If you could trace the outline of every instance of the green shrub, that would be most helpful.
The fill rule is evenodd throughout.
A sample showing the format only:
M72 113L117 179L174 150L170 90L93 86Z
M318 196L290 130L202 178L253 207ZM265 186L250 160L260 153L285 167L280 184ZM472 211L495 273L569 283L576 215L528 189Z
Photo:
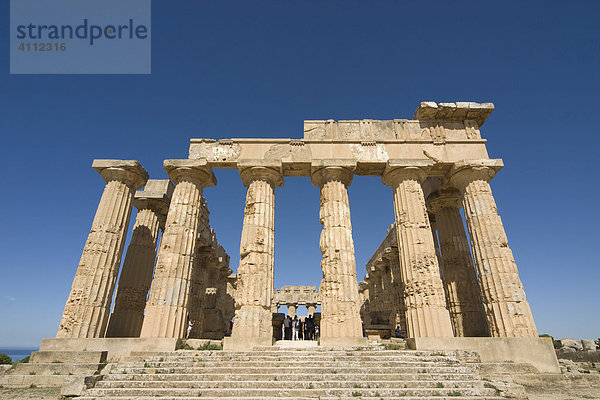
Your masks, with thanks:
M28 356L24 358L21 360L17 362L19 363L29 363L30 359L30 356Z
M211 344L208 341L201 346L197 348L199 349L196 350L223 350L222 346Z
M0 353L0 364L12 364L12 360L11 357L3 353Z

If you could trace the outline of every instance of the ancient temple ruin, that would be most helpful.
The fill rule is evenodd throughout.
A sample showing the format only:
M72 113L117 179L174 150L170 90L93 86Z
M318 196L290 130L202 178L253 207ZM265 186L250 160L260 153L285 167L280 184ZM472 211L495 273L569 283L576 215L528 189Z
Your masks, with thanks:
M423 103L419 105L412 120L305 120L303 139L191 139L188 158L163 161L170 180L148 180L148 174L136 160L95 160L93 166L107 182L64 311L57 338L107 338L176 339L186 337L189 324L193 327L189 337L224 339L225 350L240 350L273 344L273 314L279 305L297 306L288 293L274 290L275 194L287 179L304 176L320 189L321 250L323 278L316 298L304 302L309 308L321 304L320 345L359 345L367 343L362 327L378 331L400 326L407 337L430 346L471 346L465 341L422 341L426 339L491 338L537 338L537 331L489 183L503 165L501 159L490 159L480 129L494 108L491 103ZM396 221L367 265L367 275L358 287L348 190L354 175L381 176L382 183L390 187ZM213 168L237 169L247 191L237 276L231 276L229 258L210 227L203 190L218 190ZM117 286L117 282L132 205L139 209ZM227 337L229 320L236 315L232 333ZM464 228L460 209L464 210L468 236ZM111 300L116 287L115 303L111 313Z

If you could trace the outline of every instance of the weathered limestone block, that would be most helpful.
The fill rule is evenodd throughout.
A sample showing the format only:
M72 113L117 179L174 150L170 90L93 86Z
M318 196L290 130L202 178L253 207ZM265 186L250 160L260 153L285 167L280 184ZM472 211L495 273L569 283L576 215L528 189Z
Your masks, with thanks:
M250 346L254 344L262 344L271 345L273 336L271 303L274 293L274 195L275 187L283 186L283 176L280 169L277 165L269 166L249 166L240 169L240 176L247 189L246 203L240 249L240 262L237 274L236 303L235 320L231 339L231 343L238 342L234 346Z
M461 192L464 211L472 246L491 337L537 337L537 332L529 304L526 300L525 294L511 249L490 188L489 181L502 166L501 160L481 160L469 162L457 162L449 174L449 183Z
M147 295L151 284L156 254L157 241L160 228L164 229L165 221L174 187L170 180L149 180L143 191L136 192L134 199L134 206L139 209L129 246L126 253L121 274L118 285L114 309L109 321L107 337L139 337L143 321Z
M425 205L424 195L420 184L426 177L426 170L431 164L428 160L420 163L411 162L410 166L406 166L400 161L390 161L382 178L383 183L392 187L394 194L394 202L400 259L401 274L404 285L404 296L407 330L408 337L453 337L449 313L446 307L446 302L434 245L433 238Z
M169 338L183 338L187 327L190 286L200 218L202 191L204 187L216 185L216 179L206 160L198 159L196 160L165 160L164 167L176 186L174 191L158 253L154 275L146 307L146 312L140 337Z
M351 169L339 166L330 167L325 165L313 171L311 179L312 183L320 188L320 221L323 227L320 239L320 247L323 257L321 264L323 277L320 288L322 315L320 330L322 344L329 339L338 338L350 341L362 338L362 329L356 270L348 194L347 187L352 181L353 173Z
M454 190L445 190L440 192L429 201L429 207L435 215L436 224L443 262L443 278L448 299L448 307L451 317L455 337L485 336L489 335L478 282L470 251L469 245L460 213L461 202L459 193Z
M92 166L107 182L96 213L89 236L86 242L65 308L57 335L58 338L83 338L104 337L109 316L111 300L117 277L131 212L131 206L135 191L145 185L149 175L136 160L94 160Z
M191 329L188 336L190 338L202 338L202 332L204 328L204 321L205 293L208 282L207 270L212 254L211 250L206 248L195 250L194 259L191 276L188 309L189 318L191 325Z

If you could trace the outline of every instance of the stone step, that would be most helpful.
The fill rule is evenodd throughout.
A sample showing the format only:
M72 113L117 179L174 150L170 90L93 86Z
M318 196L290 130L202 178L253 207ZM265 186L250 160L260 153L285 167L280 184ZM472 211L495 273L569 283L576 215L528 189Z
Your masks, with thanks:
M367 382L374 380L385 381L390 380L409 381L413 380L428 381L448 381L481 380L479 376L468 373L430 373L424 374L420 373L388 374L376 374L354 373L350 374L340 373L307 374L302 371L301 373L289 374L276 373L272 374L256 373L240 374L229 371L229 373L217 374L210 373L204 374L157 374L153 373L139 374L120 374L112 373L105 376L103 381L128 381L132 380L149 381L266 381L284 380L293 381L347 381Z
M325 396L295 397L284 396L288 400L314 400L317 398L320 400L382 400L398 400L398 396L380 396L337 396L333 397ZM180 397L161 396L160 400L222 400L226 399L261 400L279 400L283 397L253 397L249 396L243 397L236 396L232 397L227 396L217 397L190 397L186 396ZM489 396L454 396L436 396L434 400L505 400L505 397ZM105 397L100 397L104 400L156 400L156 397L138 396L120 396L118 397L109 396ZM423 397L406 396L402 396L402 400L423 400ZM78 397L77 400L95 400L99 397L91 397L86 396L82 397Z
M315 374L340 373L388 374L413 373L415 372L424 374L437 373L472 373L472 368L465 366L444 366L432 365L415 367L402 365L382 368L381 366L372 367L356 366L347 366L343 364L327 367L308 367L300 369L293 367L267 367L260 369L263 374L287 374L304 373ZM112 366L112 373L117 374L122 373L126 374L155 373L167 374L172 373L186 374L219 373L224 374L234 372L242 374L252 373L257 371L257 367L209 367L205 366L156 368L130 367L124 368L118 365Z
M424 356L402 355L398 356L390 355L373 356L365 355L352 355L354 356L339 355L335 356L319 355L300 357L291 355L279 356L260 356L256 357L246 356L225 355L218 356L213 354L211 355L197 354L199 355L189 355L162 357L152 356L154 357L126 357L121 361L125 362L187 362L196 361L200 359L204 361L271 361L269 362L284 361L296 362L298 361L307 362L330 361L336 362L349 360L358 361L409 361L432 362L446 362L444 361L458 362L457 358L442 356Z
M119 367L124 368L138 368L142 367L149 368L199 367L212 368L218 367L255 368L267 368L271 367L284 368L293 368L302 369L308 367L334 368L342 362L346 367L351 366L357 367L360 366L368 368L371 367L409 367L414 368L431 367L432 365L450 367L459 365L458 361L443 360L426 362L416 361L400 361L396 360L388 361L365 361L352 359L331 361L254 361L216 361L199 359L195 361L177 362L130 362L118 363Z
M68 363L86 363L90 364L94 363L97 364L106 362L107 356L107 351L37 351L31 353L30 359L29 363L51 363L55 362Z
M221 389L158 388L97 388L89 389L86 393L87 397L125 396L172 397L234 397L238 398L251 397L298 397L341 396L350 397L371 396L393 397L416 396L424 397L455 396L495 396L496 392L493 388L478 387L476 388L342 388L320 389L291 389L269 388L246 388L238 390L229 388Z
M452 351L437 351L415 350L392 350L364 351L341 350L338 348L333 348L327 351L303 350L294 350L292 349L264 351L233 351L207 350L203 351L195 350L183 350L160 352L145 351L141 352L131 352L129 356L146 357L150 357L154 356L161 357L187 355L197 356L203 354L208 354L258 357L265 356L277 356L288 355L296 357L300 357L305 356L309 357L319 355L339 355L348 356L365 355L378 356L401 355L424 356L432 356L439 355L456 357L456 352Z
M472 388L483 388L483 382L479 380L448 381L440 380L391 380L355 381L342 381L338 380L330 381L299 381L285 380L233 381L229 380L217 381L154 381L132 380L105 380L97 383L94 388L163 388L212 389L220 388L241 389L278 388L283 390L296 389L361 388Z
M18 363L15 367L12 373L20 375L67 375L72 374L79 375L92 374L105 366L105 364L101 364L95 363L91 364L87 363L34 363L36 364L28 363Z

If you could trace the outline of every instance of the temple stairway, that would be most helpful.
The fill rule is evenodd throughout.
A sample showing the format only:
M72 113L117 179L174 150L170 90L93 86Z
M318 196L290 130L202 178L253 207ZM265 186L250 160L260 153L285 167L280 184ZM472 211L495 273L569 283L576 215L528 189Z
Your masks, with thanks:
M246 352L202 351L148 352L133 353L121 362L107 365L102 372L103 377L78 400L104 399L179 399L269 399L273 398L304 399L420 399L426 398L445 399L502 399L494 387L476 374L474 368L468 364L460 363L453 352L384 350L380 347L342 348L328 348L318 347L299 349L271 347L265 347Z

